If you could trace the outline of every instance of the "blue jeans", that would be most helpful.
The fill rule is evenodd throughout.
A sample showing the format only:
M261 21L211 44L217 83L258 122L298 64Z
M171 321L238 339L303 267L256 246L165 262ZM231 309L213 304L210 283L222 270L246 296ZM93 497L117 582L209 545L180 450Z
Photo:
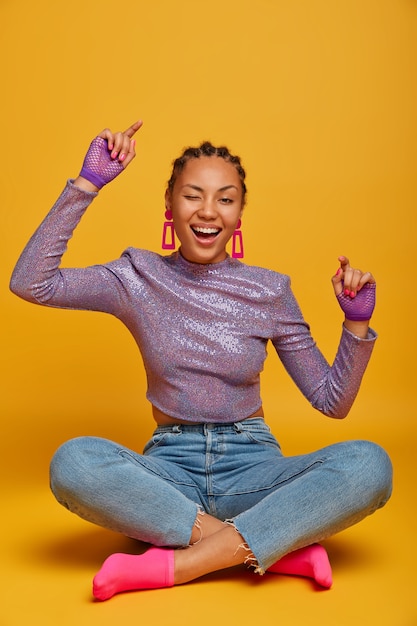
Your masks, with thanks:
M352 441L332 445L310 454L284 458L278 443L262 418L252 418L233 424L176 425L157 427L142 455L108 440L92 437L82 437L68 441L58 449L51 462L51 487L58 501L81 517L94 523L157 546L183 547L188 545L199 511L203 511L219 519L232 521L254 555L261 573L288 552L321 540L357 522L385 504L391 494L392 470L389 458L382 448L367 441Z

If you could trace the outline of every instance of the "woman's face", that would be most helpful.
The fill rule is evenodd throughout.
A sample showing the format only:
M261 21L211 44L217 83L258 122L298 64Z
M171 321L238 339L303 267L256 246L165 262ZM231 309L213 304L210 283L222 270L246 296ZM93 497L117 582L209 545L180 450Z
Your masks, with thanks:
M234 165L217 156L190 159L176 180L172 191L166 191L166 208L171 210L176 234L181 243L181 255L188 261L201 264L217 263L227 258L226 245L233 233L243 210L243 198L242 186L239 175Z

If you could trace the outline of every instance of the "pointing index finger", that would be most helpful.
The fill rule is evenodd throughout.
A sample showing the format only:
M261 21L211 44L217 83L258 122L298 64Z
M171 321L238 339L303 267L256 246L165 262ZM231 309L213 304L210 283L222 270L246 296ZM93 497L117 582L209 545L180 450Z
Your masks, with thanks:
M338 259L340 263L341 268L343 271L343 272L350 267L349 259L348 258L344 256L339 256Z
M143 124L142 120L138 120L128 128L126 130L124 134L126 135L131 139L134 135L140 128Z

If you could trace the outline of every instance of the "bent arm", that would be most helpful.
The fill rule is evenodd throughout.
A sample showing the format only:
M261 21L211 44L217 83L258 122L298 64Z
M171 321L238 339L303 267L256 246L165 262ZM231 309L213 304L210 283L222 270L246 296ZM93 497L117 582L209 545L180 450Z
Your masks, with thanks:
M111 273L103 267L97 266L83 270L59 269L62 256L66 250L68 241L86 209L95 197L97 191L117 177L135 157L135 142L132 138L142 125L142 121L137 121L125 131L113 133L110 129L105 129L91 143L84 160L80 174L75 181L70 181L50 212L34 234L21 255L11 277L10 288L13 293L30 302L68 308L84 308L112 312L107 306L106 300L110 300L110 290L105 288L112 282Z
M366 339L359 338L343 327L342 334L337 353L332 366L329 365L319 350L315 345L296 354L291 353L279 354L282 362L293 379L302 392L314 407L322 413L330 417L342 419L347 416L357 395L373 349L376 334L371 328Z
M327 416L340 419L346 417L357 395L377 337L376 332L369 328L365 337L356 336L344 324L338 349L333 363L331 367L311 337L309 328L303 319L297 303L288 284L288 291L286 295L287 320L291 320L283 325L284 330L280 332L273 342L280 359L288 372L302 393L316 409Z
M84 213L97 194L74 185L73 181L68 181L67 185L49 213L32 236L22 253L13 272L10 283L11 292L32 303L65 308L98 310L110 312L115 303L114 276L104 266L95 266L83 269L60 269L61 259L67 248L67 244Z

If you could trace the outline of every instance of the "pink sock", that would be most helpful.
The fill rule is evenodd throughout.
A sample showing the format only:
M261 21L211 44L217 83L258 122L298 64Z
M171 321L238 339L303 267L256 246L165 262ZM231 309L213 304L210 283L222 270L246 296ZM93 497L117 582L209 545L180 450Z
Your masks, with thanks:
M126 591L167 587L174 586L174 550L153 547L143 554L137 555L117 553L110 556L105 560L100 570L93 579L93 596L99 600L106 600L118 593Z
M290 553L285 556L270 567L267 571L275 573L295 575L307 577L314 579L318 584L326 588L330 588L332 584L332 573L331 568L326 550L320 544L314 544Z

